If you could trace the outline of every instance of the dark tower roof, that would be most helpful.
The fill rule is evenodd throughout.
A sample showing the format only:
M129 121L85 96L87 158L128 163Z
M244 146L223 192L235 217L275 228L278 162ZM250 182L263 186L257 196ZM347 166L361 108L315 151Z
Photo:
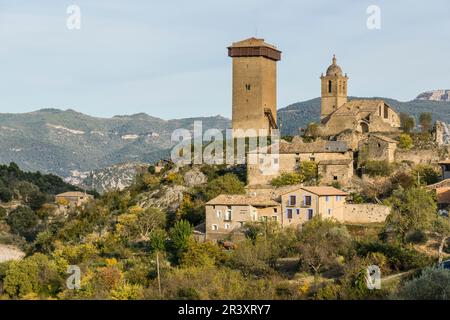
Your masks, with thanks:
M281 60L281 51L277 50L275 46L269 44L264 42L264 39L260 39L252 37L248 39L233 43L232 46L228 47L228 56L233 57L253 57L262 56L272 60L278 61Z

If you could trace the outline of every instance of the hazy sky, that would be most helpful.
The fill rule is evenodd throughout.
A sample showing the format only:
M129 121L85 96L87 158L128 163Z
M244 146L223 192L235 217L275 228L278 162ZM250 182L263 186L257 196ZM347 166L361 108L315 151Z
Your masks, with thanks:
M349 76L349 94L357 96L385 96L405 101L413 99L420 92L432 89L450 89L450 0L413 1L409 0L384 1L344 0L337 1L189 0L126 0L39 0L0 0L0 112L25 112L43 108L71 108L91 115L107 117L117 114L129 114L143 112L166 119L219 114L229 117L231 113L231 59L227 57L226 47L233 42L257 35L283 51L282 59L278 64L278 108L300 101L316 97L320 94L320 75L330 63L332 54L336 53L340 65ZM69 16L65 11L73 3L81 8L81 30L69 30L65 24ZM381 30L369 30L365 24L369 15L365 12L370 5L378 5L381 9Z

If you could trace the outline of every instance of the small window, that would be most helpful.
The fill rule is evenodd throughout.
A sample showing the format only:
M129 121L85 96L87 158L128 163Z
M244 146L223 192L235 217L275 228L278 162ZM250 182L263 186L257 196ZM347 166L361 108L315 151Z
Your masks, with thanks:
M330 199L329 196L326 196L325 198L326 202L329 202Z
M279 163L279 159L277 158L274 159L274 164L278 164Z
M341 196L336 196L336 200L337 202L341 201Z
M287 209L287 217L288 219L292 219L292 209Z
M312 197L310 196L305 196L304 199L304 205L307 206L311 206L312 201Z
M300 209L297 208L296 210L296 214L299 215L300 215Z
M338 180L338 176L334 176L333 179L333 180L337 181Z
M245 87L247 91L250 91L251 89L251 85L250 84L246 84Z
M313 209L308 209L308 220L311 220L313 217Z
M332 211L332 209L328 209L328 215L331 215Z
M277 208L274 208L273 211L275 213L277 213Z
M332 82L330 79L328 82L328 93L331 93L332 91Z
M217 231L218 229L218 225L216 224L212 224L211 228L212 228L213 231Z
M221 219L219 218L221 218L221 213L222 215L221 210L217 210L216 212L217 218Z
M289 195L289 205L294 206L296 205L296 197L295 195L291 195L290 197Z
M276 222L277 220L277 216L272 216L272 221Z
M230 224L226 223L224 226L224 228L228 230L229 228L230 230Z
M244 226L244 221L239 221L239 224L241 228Z
M232 217L232 210L230 209L228 209L225 214L225 219L223 220L227 221L231 221Z

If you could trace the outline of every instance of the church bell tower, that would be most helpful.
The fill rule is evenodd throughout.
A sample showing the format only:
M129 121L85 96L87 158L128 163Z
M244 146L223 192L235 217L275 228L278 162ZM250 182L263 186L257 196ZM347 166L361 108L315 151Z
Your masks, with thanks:
M321 80L321 120L323 120L328 116L347 102L347 82L348 78L346 73L344 76L341 68L336 62L336 58L333 54L332 64L328 67L325 77L322 73Z

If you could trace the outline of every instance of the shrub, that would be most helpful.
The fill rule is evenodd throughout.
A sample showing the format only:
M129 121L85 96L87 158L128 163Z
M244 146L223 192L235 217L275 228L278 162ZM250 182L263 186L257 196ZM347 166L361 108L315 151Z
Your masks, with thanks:
M37 226L39 222L38 216L30 208L21 206L15 209L9 213L7 220L8 225L11 227L12 232L20 235L24 237L28 240L33 240L37 232Z
M318 167L316 162L312 161L302 161L300 165L300 175L303 176L303 180L307 182L313 182L317 181L318 175Z
M5 220L7 217L7 212L5 208L1 207L0 208L0 221Z
M409 134L404 133L399 136L399 147L403 149L409 149L411 148L413 144L413 140Z
M407 282L398 292L398 296L400 299L413 300L447 300L450 296L450 270L439 268L428 268L424 270L420 276Z
M387 161L382 161L370 160L365 162L364 168L364 172L367 174L372 177L375 176L388 176L392 173L393 169L391 164Z
M421 184L425 184L427 185L436 183L440 181L440 179L441 175L439 170L435 169L436 168L430 165L418 165L413 168L412 173L413 177L420 177L420 180Z
M280 176L275 178L271 180L271 185L277 187L279 187L289 185L293 185L301 183L304 181L304 177L301 173L297 173L293 172L294 173L289 173L283 172Z
M151 165L150 165L147 170L149 172L147 173L154 174L155 174L156 171L155 166Z
M406 241L411 243L420 244L424 243L428 240L428 236L427 235L424 231L419 229L420 230L415 230L411 232L406 235Z
M362 257L366 257L373 253L381 253L387 258L389 267L390 269L400 271L406 271L412 269L424 267L430 263L430 258L424 254L412 249L403 247L397 244L388 244L377 241L372 242L357 242L355 248L358 255Z

